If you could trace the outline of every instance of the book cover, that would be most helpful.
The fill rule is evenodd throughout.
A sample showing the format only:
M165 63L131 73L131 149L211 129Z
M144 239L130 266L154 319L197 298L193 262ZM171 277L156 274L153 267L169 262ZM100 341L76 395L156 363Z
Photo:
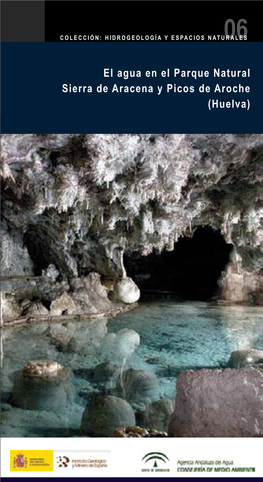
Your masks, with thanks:
M263 392L263 230L262 226L263 131L262 1L113 1L2 1L1 6L1 365L1 470L4 481L43 478L185 478L262 478Z

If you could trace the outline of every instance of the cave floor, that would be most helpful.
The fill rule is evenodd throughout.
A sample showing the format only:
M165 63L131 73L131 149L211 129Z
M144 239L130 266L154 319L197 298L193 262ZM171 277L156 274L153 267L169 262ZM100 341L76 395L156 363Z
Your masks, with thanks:
M17 326L4 332L2 337L3 355L1 377L2 392L1 397L2 408L1 421L3 437L60 437L80 436L79 430L82 414L87 403L100 394L116 394L113 381L108 384L92 375L94 368L104 361L101 347L106 333L116 333L123 328L135 330L140 336L140 344L127 361L124 368L142 369L155 374L159 384L158 399L174 399L178 374L186 369L217 368L226 366L232 351L250 348L263 349L263 307L223 306L202 302L179 302L163 301L143 302L134 310L119 314L113 319L108 320L104 318L88 322L84 321L57 323L43 323ZM13 405L12 394L17 372L25 366L28 360L55 360L73 372L73 376L67 386L66 395L58 392L56 397L62 397L60 404L56 398L56 407L52 408L52 397L47 397L41 410L27 410ZM135 412L145 410L144 393L142 399L131 404ZM113 358L112 363L119 363Z

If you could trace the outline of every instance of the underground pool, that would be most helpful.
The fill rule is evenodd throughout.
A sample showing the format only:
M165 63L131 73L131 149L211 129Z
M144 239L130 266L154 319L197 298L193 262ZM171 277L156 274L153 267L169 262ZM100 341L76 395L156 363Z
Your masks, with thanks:
M2 368L1 421L3 437L48 437L111 436L116 413L121 414L127 425L135 424L146 427L149 423L153 428L166 430L174 404L177 378L181 371L226 367L232 351L252 348L263 349L263 313L261 307L223 306L210 302L181 302L164 300L142 303L137 308L108 320L104 318L92 321L52 322L33 323L5 329L2 338ZM24 386L19 375L29 360L52 360L63 367L60 376L47 387L42 383L35 382L29 386ZM92 420L85 420L84 412L86 406L91 407ZM105 411L112 411L113 425L105 421ZM124 401L115 407L115 397Z

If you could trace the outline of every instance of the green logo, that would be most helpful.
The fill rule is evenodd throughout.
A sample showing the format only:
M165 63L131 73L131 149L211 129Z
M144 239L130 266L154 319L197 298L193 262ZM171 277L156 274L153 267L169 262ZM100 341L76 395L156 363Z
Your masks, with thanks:
M170 470L171 469L165 467L163 464L167 464L167 460L169 463L169 459L164 453L158 452L150 452L145 455L142 459L143 462L149 466L148 468L143 468L142 471L145 472L169 472ZM161 465L161 468L159 468L159 465ZM148 462L152 462L150 463L148 465Z

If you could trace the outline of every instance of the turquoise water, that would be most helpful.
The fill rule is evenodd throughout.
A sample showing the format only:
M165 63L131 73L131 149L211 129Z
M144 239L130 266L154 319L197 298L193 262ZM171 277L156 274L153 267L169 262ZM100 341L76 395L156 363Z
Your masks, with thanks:
M263 349L263 309L258 307L227 307L204 303L178 303L170 301L143 303L138 308L122 314L111 320L102 319L90 322L68 322L52 324L44 323L28 325L5 330L2 339L4 357L2 363L1 383L2 387L2 437L25 437L80 436L79 430L82 416L85 406L101 394L110 394L125 397L125 392L116 389L116 385L120 384L120 369L144 370L156 376L158 381L158 392L154 399L169 399L174 400L176 391L176 380L179 373L185 369L214 368L225 367L233 350L253 348ZM42 392L36 395L43 398L41 409L27 409L17 400L14 404L13 396L17 373L24 367L28 360L53 360L59 362L74 374L63 389L57 388L46 401L46 395ZM123 329L133 330L140 335L140 344L131 350L126 360L119 357L117 352L108 351L105 359L105 343L107 349L110 332L116 334ZM99 375L94 376L94 369L104 361L111 362L116 368L116 375L110 381ZM142 394L142 400L130 401L135 412L145 410L146 404Z

